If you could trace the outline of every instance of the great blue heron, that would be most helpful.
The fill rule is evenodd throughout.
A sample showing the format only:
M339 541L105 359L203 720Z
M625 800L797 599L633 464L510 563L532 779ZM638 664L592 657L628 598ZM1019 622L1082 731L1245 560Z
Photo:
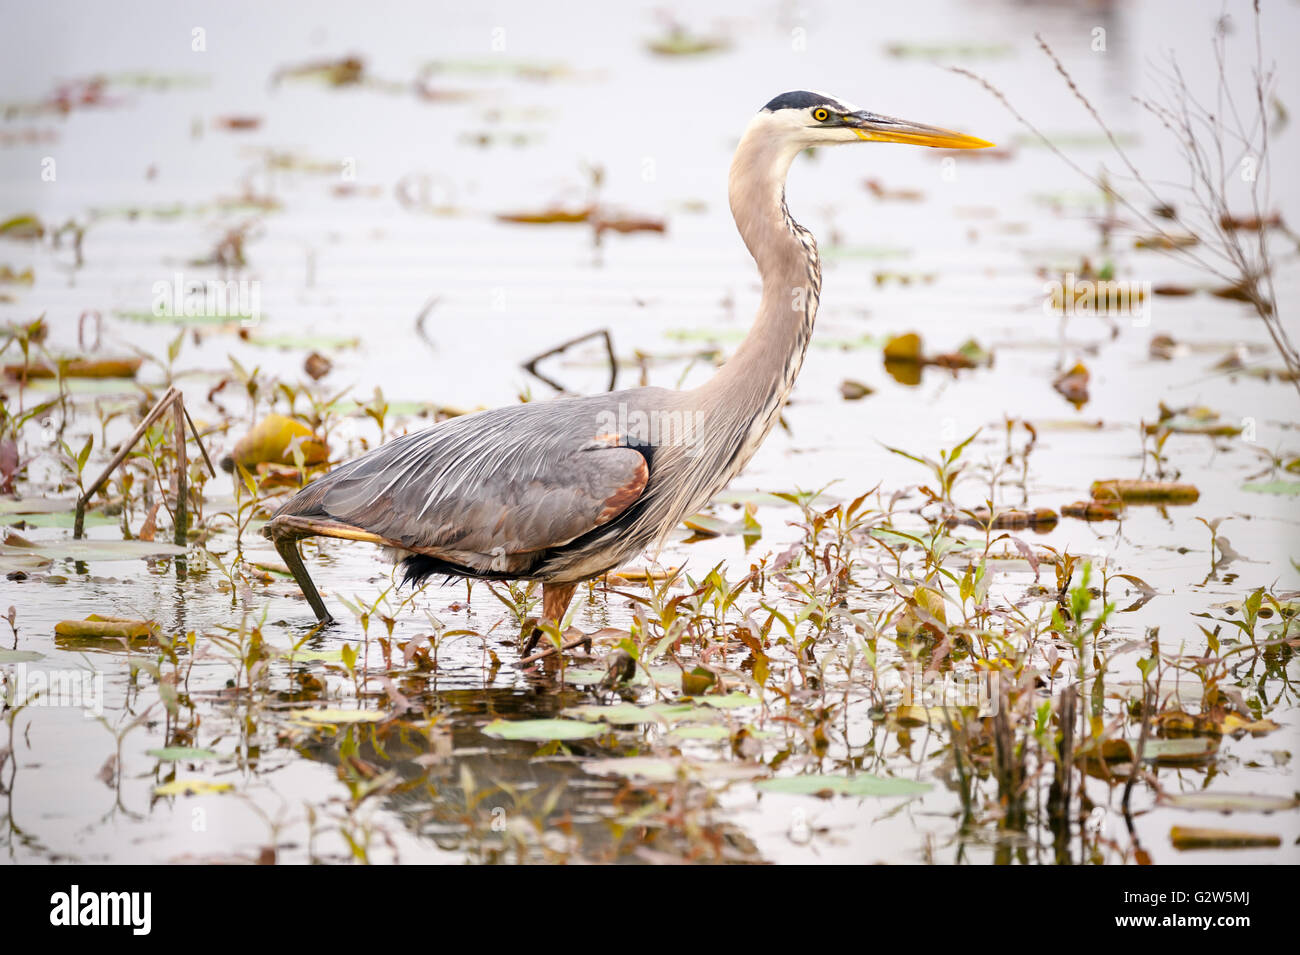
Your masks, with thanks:
M649 387L505 407L456 418L392 441L310 483L279 509L263 531L274 543L321 623L332 619L303 564L296 541L304 537L323 536L371 542L394 549L403 559L406 582L437 574L483 579L523 579L543 582L542 622L560 624L578 583L609 571L665 537L682 519L705 504L744 467L774 425L803 362L819 301L821 274L815 238L792 218L785 201L785 180L794 157L805 148L861 142L894 142L946 148L983 148L993 144L952 131L880 116L819 93L795 90L772 99L749 123L734 154L729 177L730 211L762 277L762 298L753 327L734 355L704 386L686 392ZM542 632L535 628L529 650Z

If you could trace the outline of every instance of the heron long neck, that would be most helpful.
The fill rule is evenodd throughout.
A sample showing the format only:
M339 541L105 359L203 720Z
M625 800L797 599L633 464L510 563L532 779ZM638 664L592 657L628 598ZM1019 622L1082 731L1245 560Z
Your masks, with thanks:
M741 236L757 264L762 280L762 295L758 313L747 337L726 365L701 390L707 406L725 417L723 424L731 447L727 480L744 466L777 420L801 367L812 331L820 293L821 273L816 245L811 234L792 219L785 203L785 180L798 149L774 140L757 126L750 126L736 150L729 176L730 206Z

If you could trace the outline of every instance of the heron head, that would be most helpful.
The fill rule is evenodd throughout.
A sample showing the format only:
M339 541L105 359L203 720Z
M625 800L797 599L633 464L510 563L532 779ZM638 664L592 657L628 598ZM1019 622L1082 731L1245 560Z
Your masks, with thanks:
M988 141L949 130L879 115L824 94L807 91L791 91L778 96L765 105L759 114L758 122L799 149L818 146L860 142L893 142L954 149L986 148L995 145Z

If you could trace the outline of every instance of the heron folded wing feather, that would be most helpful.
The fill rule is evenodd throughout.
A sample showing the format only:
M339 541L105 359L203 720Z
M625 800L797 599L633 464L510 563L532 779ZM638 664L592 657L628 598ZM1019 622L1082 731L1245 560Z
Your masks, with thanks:
M563 545L614 519L640 497L650 477L646 459L636 448L619 445L616 438L595 436L579 426L539 441L513 428L506 440L493 442L502 432L494 428L456 426L485 414L448 422L396 440L335 471L306 488L280 513L319 514L423 551L445 551L448 558L484 570L519 570L535 553Z

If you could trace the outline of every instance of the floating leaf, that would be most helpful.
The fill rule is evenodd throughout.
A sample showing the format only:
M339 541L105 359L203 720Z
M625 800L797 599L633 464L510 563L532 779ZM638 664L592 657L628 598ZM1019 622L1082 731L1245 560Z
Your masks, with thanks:
M342 87L360 84L366 79L364 59L354 56L349 56L338 59L315 61L279 69L273 76L273 82L278 84L283 79L318 81L332 87Z
M67 620L58 622L55 627L55 634L60 637L71 638L120 639L134 640L148 638L156 625L150 621L137 619L104 616L93 614L82 620Z
M1263 812L1284 811L1300 808L1300 799L1288 797L1263 794L1243 793L1194 792L1162 795L1158 804L1180 809L1224 812L1248 811Z
M666 232L667 225L665 221L661 219L646 217L638 217L616 214L610 215L599 210L592 221L598 237L607 231L611 231L622 234L628 234L636 232L653 232L662 233Z
M853 401L862 399L874 393L874 389L864 383L849 379L845 379L840 386L840 393L845 400Z
M671 723L681 721L688 718L700 722L718 717L711 710L700 708L693 699L679 703L657 702L649 705L645 709L661 720Z
M1109 502L1093 501L1079 501L1062 506L1061 512L1064 516L1087 521L1117 520L1123 515L1123 503L1117 500L1113 500Z
M178 746L172 746L147 750L145 754L164 761L196 761L222 758L217 752L208 749Z
M564 681L577 686L597 684L601 683L606 675L606 670L601 668L572 666L564 668Z
M685 740L719 741L730 738L731 732L725 725L697 725L695 726L683 726L674 728L670 735L678 739Z
M946 526L953 527L961 524L982 528L991 528L996 530L1033 528L1039 530L1047 530L1056 525L1058 518L1057 513L1049 508L1025 510L1015 508L999 509L991 513L985 506L947 518Z
M950 711L940 706L901 705L891 714L894 722L899 726L912 727L929 725L936 727L947 727L953 723L954 717Z
M47 568L51 563L50 559L33 552L30 548L7 545L0 545L0 572L7 575L25 575L30 572L36 572ZM19 576L14 579L22 579Z
M689 672L683 672L681 676L681 685L683 693L689 696L698 696L705 693L717 680L716 674L706 668L697 666Z
M1276 480L1268 482L1253 482L1242 485L1242 490L1254 493L1260 493L1290 496L1300 495L1300 482L1280 480Z
M679 26L674 26L663 36L647 41L646 45L650 52L660 56L694 56L708 54L726 50L731 45L727 39L720 37L696 35Z
M1219 737L1225 735L1240 735L1248 733L1254 736L1262 736L1280 728L1279 724L1270 719L1251 720L1236 712L1229 712L1221 721L1200 715L1194 715L1179 711L1171 711L1160 714L1155 720L1162 734L1167 737Z
M886 55L897 58L950 59L1001 58L1013 55L1016 47L1009 43L978 44L960 43L927 44L895 42L885 46Z
M45 363L39 363L22 365L14 364L5 365L4 374L17 379L49 379L59 377L69 378L114 379L134 379L144 359L138 358L97 359L79 358L58 359L53 367Z
M150 542L134 540L102 540L65 538L57 540L31 542L30 547L17 548L7 545L0 545L0 557L25 554L36 555L49 559L66 559L89 562L140 559L165 556L182 556L187 552L185 547L163 542Z
M1150 249L1167 250L1190 247L1198 244L1200 240L1195 235L1187 234L1162 234L1151 236L1139 237L1134 240L1134 247L1140 249Z
M1109 738L1090 741L1076 752L1076 757L1091 766L1096 766L1099 761L1103 763L1128 763L1134 760L1134 751L1129 742L1122 739ZM1147 742L1146 758L1153 758L1153 750L1151 742Z
M1107 501L1116 499L1129 503L1152 503L1185 504L1195 503L1199 497L1199 491L1194 485L1174 482L1110 479L1094 481L1090 490L1093 498L1100 501Z
M535 225L556 224L572 224L588 222L593 212L592 206L576 210L567 210L560 208L553 208L538 212L527 212L499 213L495 216L498 221L517 224L531 224Z
M36 651L0 649L0 664L21 663L32 662L44 658L44 654Z
M1281 728L1278 723L1270 719L1249 720L1235 712L1230 712L1225 717L1221 725L1222 732L1226 734L1239 735L1248 733L1253 736L1258 737Z
M1208 761L1216 755L1218 750L1218 743L1215 739L1203 737L1194 737L1182 739L1148 740L1145 745L1143 759L1162 765L1193 765Z
M625 725L657 722L660 718L659 714L635 704L623 703L606 706L590 704L567 708L564 713L575 718L591 722L604 722L614 725Z
M31 502L14 502L0 501L0 523L12 525L23 524L30 527L43 528L71 528L75 526L75 503L68 502L66 512L55 509L42 509L38 511L10 510L2 506L9 503L19 504L24 507L31 507ZM117 526L120 522L120 518L110 516L100 511L87 511L84 516L83 527L108 526ZM57 505L64 502L50 502Z
M249 345L290 350L322 349L331 350L358 348L361 340L355 336L334 336L319 334L292 335L288 334L278 335L250 334L243 338Z
M1281 841L1279 836L1271 834L1222 829L1174 826L1171 830L1170 837L1174 847L1180 850L1199 849L1280 847Z
M284 649L276 651L278 655L285 659L289 659L296 662L308 661L331 662L342 662L344 652L340 649L326 650Z
M729 761L695 761L679 758L664 758L644 756L587 760L583 764L584 770L594 775L614 775L643 782L656 783L670 783L684 776L696 780L751 780L763 771L763 766Z
M197 779L176 780L155 786L154 794L158 796L201 795L230 791L234 788L232 783Z
M922 344L920 336L915 333L907 333L890 338L885 344L883 350L883 355L886 362L904 362L914 363L922 361Z
M260 463L295 465L294 449L300 450L305 465L321 464L328 459L328 447L314 436L312 431L303 423L279 414L268 414L237 442L230 457L231 462L251 471Z
M26 515L70 512L75 509L76 501L72 499L42 498L12 499L6 498L0 498L0 516L17 515Z
M485 735L504 740L560 741L588 739L607 734L610 728L603 724L593 724L577 720L559 719L540 719L516 721L497 719L485 726L482 731Z
M683 525L698 535L705 537L716 537L728 534L738 533L743 529L739 522L730 522L710 515L696 514L683 520Z
M13 217L0 223L0 237L22 240L32 240L39 239L45 234L45 229L39 218L32 214L26 214Z
M1073 405L1080 410L1089 400L1088 386L1090 381L1090 374L1086 366L1080 362L1056 378L1053 382L1053 387Z

